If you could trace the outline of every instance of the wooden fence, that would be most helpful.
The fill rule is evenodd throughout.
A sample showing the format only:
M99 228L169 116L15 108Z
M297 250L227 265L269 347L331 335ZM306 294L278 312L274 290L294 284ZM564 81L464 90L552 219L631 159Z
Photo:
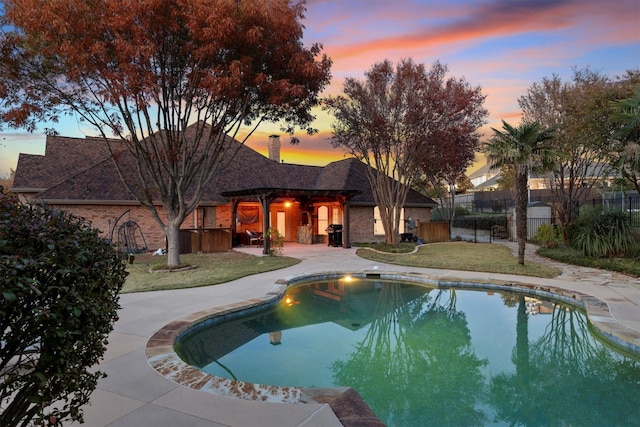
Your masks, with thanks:
M418 233L418 237L423 239L425 243L432 242L444 242L449 241L449 223L446 221L441 221L437 222L423 222L419 223Z
M211 229L180 229L180 254L203 252L202 253L224 252L232 249L232 241L231 230L227 228L215 228Z

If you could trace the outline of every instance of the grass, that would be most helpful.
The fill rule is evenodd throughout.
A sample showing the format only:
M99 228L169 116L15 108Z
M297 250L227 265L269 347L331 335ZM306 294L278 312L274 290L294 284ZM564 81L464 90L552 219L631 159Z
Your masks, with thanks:
M122 292L126 293L159 290L178 289L219 284L247 276L288 267L300 263L299 259L281 256L273 257L259 257L234 251L222 253L181 255L181 264L192 265L197 268L179 271L162 272L166 265L166 257L147 254L137 255L133 264L127 266L128 276ZM526 262L524 266L517 265L517 259L506 246L495 244L460 242L448 242L421 246L416 254L410 253L416 245L412 243L401 243L399 248L390 248L380 244L353 244L360 247L357 252L360 257L374 261L405 266L511 274L548 278L554 277L560 274L559 270L540 263ZM640 261L636 258L601 258L597 259L584 257L576 250L565 246L551 249L541 248L536 252L545 257L569 264L585 266L619 272L640 278Z
M392 264L414 267L432 268L458 270L511 274L547 278L555 277L562 272L558 269L534 262L525 262L524 266L518 265L517 258L513 256L508 248L502 245L485 243L449 242L421 246L417 252L413 254L379 252L366 248L358 249L357 254L365 259Z
M295 258L279 256L275 257L258 257L251 255L233 251L229 252L205 254L185 254L180 257L181 264L196 266L192 269L186 269L179 271L163 272L163 265L166 266L166 257L147 254L136 255L134 263L127 266L128 276L123 288L122 293L189 288L212 285L228 282L246 276L288 267L296 264L301 261Z
M400 242L398 246L394 247L387 245L384 243L372 243L360 242L358 243L354 243L353 246L363 248L368 247L373 248L379 251L391 253L408 253L412 252L415 248L416 244L414 243Z

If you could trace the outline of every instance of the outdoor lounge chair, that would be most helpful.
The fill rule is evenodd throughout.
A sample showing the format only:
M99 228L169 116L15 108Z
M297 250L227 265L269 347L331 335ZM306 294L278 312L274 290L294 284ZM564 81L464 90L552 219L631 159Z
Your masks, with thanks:
M261 247L263 244L263 236L254 231L246 229L245 231L247 235L249 243L249 246L252 246L255 242L256 246Z

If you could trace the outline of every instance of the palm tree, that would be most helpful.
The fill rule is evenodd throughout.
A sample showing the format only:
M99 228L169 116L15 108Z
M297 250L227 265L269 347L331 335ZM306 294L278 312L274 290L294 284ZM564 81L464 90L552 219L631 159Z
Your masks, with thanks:
M550 128L544 129L536 122L520 124L517 128L502 120L504 132L493 128L494 134L490 142L485 145L484 151L489 163L493 167L512 166L515 171L515 197L516 231L518 243L518 264L524 265L525 244L527 236L527 219L526 215L528 199L527 195L529 174L532 169L543 169L547 166L544 155L550 150L542 144L552 138L554 129Z
M640 193L640 90L636 90L635 94L630 98L610 102L612 110L610 117L617 127L614 137L622 143L622 147L617 147L617 153L613 154L614 164L618 169L623 177L633 185L636 190Z

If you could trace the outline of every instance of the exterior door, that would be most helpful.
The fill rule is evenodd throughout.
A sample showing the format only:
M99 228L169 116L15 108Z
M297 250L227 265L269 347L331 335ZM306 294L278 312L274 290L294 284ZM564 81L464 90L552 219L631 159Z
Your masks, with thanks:
M276 220L276 228L279 233L285 238L285 241L287 239L286 218L286 212L282 211L278 211L277 213Z

